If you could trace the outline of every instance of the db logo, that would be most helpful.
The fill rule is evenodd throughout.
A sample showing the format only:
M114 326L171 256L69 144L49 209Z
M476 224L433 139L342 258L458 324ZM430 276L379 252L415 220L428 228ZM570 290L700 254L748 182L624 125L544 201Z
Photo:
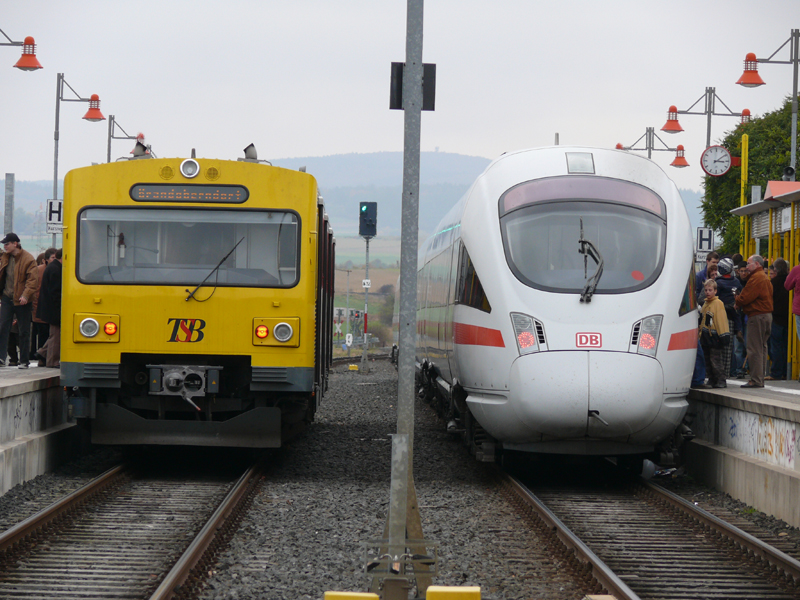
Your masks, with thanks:
M599 333L576 333L576 347L583 347L598 348L602 347L602 335Z

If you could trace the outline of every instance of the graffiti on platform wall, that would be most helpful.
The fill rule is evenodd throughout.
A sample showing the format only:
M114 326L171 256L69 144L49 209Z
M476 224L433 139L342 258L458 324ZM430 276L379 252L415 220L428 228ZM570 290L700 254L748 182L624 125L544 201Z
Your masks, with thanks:
M721 406L719 417L719 427L720 444L773 464L794 469L797 438L797 425L791 422L737 410Z

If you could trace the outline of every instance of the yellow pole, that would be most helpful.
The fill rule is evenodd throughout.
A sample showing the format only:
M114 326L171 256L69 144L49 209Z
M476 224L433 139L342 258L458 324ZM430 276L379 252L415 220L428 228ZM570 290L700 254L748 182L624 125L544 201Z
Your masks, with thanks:
M794 292L790 290L789 299L790 308L789 313L790 316L789 353L791 364L789 374L793 380L798 377L798 346L798 341L794 324L794 316L791 309L793 305L793 296ZM787 258L790 269L794 266L800 263L800 259L796 258L798 254L798 240L795 229L796 217L796 202L792 202L790 210L791 214L789 253Z
M742 143L741 156L741 185L740 206L744 206L747 204L746 197L746 191L748 176L748 166L749 136L743 133L741 143ZM742 241L740 245L741 253L745 259L750 255L749 250L750 239L749 234L750 227L749 227L752 216L742 217L743 225L743 229L740 233Z
M769 228L768 233L768 247L767 256L770 265L773 260L773 230L773 210L771 207L769 210L769 220L768 224Z

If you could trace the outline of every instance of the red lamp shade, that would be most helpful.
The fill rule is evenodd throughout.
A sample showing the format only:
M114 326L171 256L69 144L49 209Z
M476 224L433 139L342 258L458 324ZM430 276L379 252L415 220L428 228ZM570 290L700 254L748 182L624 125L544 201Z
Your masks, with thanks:
M736 83L745 87L757 87L766 83L764 82L758 73L758 62L755 53L747 53L744 63L744 73Z
M14 66L15 67L25 71L34 71L42 68L42 66L37 59L35 53L35 42L33 37L29 36L24 39L22 56Z
M684 156L685 152L683 145L678 145L676 149L676 157L670 165L677 168L681 168L688 167L689 165Z
M742 110L741 121L742 124L749 123L751 120L751 113L749 109L746 108Z
M94 122L105 120L105 118L99 109L100 105L100 100L98 94L93 94L90 98L89 103L90 107L86 114L84 115L83 119Z
M668 133L678 133L684 131L680 125L678 121L678 111L677 107L673 105L669 107L668 112L668 119L666 123L661 130Z

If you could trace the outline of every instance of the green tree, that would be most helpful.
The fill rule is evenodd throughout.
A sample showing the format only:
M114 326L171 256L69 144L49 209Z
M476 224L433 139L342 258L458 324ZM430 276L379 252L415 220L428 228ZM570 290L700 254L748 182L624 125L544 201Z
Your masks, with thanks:
M742 157L742 135L746 133L749 137L748 170L748 187L746 193L749 201L750 187L756 185L765 190L768 181L781 179L784 168L790 165L791 143L791 97L787 97L783 107L745 124L740 124L726 135L721 144L735 157ZM739 207L741 192L741 168L734 167L721 177L704 177L705 198L701 202L707 225L716 230L723 240L721 252L728 253L738 252L740 237L739 217L730 214L730 210Z

